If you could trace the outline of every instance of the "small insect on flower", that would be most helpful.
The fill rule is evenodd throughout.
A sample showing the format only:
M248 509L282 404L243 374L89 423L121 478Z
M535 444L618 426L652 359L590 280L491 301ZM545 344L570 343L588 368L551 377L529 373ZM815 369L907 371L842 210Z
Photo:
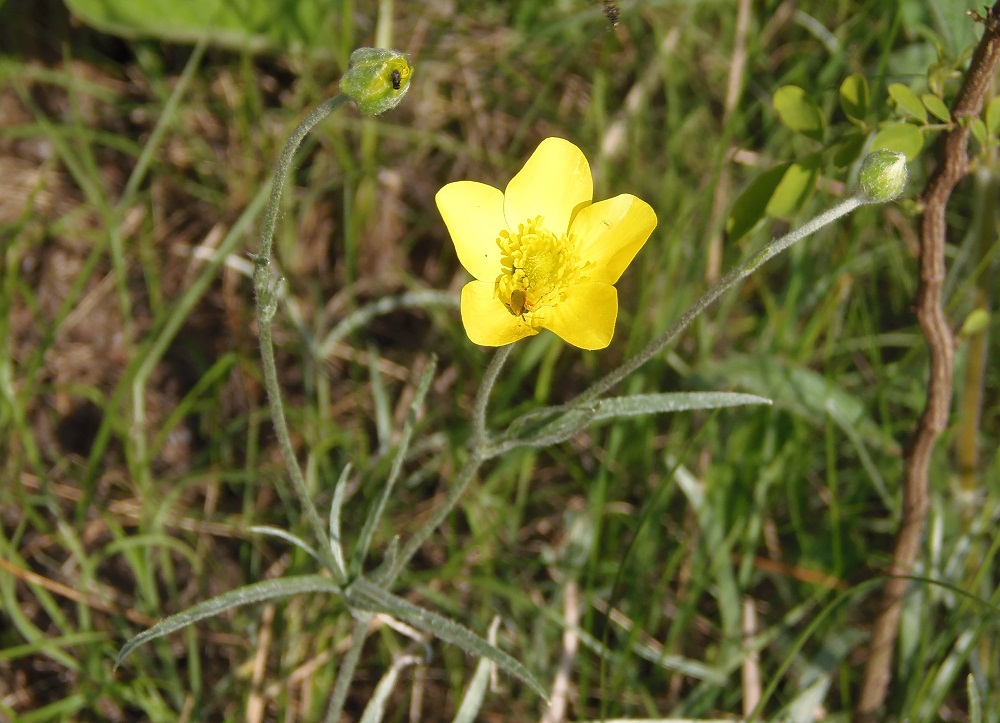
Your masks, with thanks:
M510 302L507 306L511 313L515 316L522 316L526 309L526 295L524 291L520 289L514 289L510 295Z
M603 0L604 13L612 27L617 27L619 23L619 10L614 0Z
M391 82L393 90L399 90L401 87L401 82L402 78L400 70L394 69L391 74Z

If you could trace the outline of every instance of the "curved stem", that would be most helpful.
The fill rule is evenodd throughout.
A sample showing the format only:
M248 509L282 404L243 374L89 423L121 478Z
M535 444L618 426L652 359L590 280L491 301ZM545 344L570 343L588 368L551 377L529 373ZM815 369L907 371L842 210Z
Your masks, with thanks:
M773 240L758 253L743 265L732 270L716 283L663 334L648 344L646 348L598 381L564 406L569 407L593 401L638 369L672 342L698 316L723 293L745 279L767 261L816 231L870 201L861 196L854 196L814 218L801 227L778 239Z
M473 409L473 446L479 450L485 445L487 436L486 429L486 415L489 397L501 370L510 354L513 344L508 344L497 349L484 375L482 382L474 400Z
M276 167L273 179L260 240L260 247L254 261L254 276L255 290L260 294L259 277L262 273L267 282L266 271L270 261L273 237L276 225L281 196L291 168L294 155L306 135L319 123L341 106L349 102L350 98L342 93L318 105L296 128L286 142Z
M258 251L254 259L253 281L254 285L259 339L264 381L268 396L272 420L282 454L291 478L294 490L302 505L309 523L318 542L321 555L339 584L346 584L347 577L331 551L322 522L311 499L291 441L282 402L276 367L272 334L272 321L277 305L276 282L271 282L270 259L282 191L290 171L295 153L305 136L320 122L351 99L347 96L340 94L322 103L299 124L286 142L274 174Z

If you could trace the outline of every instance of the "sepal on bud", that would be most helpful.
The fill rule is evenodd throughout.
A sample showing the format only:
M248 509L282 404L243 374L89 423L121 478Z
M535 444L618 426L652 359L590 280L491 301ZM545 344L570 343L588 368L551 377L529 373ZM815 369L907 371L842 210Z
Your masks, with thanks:
M393 108L399 103L408 90L413 67L403 53L394 50L379 48L359 48L351 54L348 67L340 82L341 92L350 97L364 115L375 116Z
M875 151L867 156L863 162L859 176L859 181L862 192L870 202L881 203L891 201L900 196L906 185L908 174L905 154L887 149Z

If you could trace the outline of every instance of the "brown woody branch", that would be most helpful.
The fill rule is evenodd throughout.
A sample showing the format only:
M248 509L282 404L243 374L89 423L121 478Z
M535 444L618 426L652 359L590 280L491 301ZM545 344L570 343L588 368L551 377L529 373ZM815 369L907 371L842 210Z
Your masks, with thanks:
M986 17L973 16L986 27L952 107L952 126L941 139L941 162L929 180L921 197L923 210L920 222L920 280L915 301L917 317L929 350L930 371L926 405L907 448L904 467L902 520L888 572L890 576L883 594L881 610L872 627L871 648L856 709L856 719L861 723L878 722L888 691L893 653L904 596L910 581L904 577L911 574L920 545L928 507L928 466L937 438L947 426L952 395L954 363L954 335L943 309L942 289L946 274L945 259L946 231L945 210L953 189L969 172L968 145L969 130L962 119L978 116L992 87L995 69L1000 55L1000 4L998 0Z

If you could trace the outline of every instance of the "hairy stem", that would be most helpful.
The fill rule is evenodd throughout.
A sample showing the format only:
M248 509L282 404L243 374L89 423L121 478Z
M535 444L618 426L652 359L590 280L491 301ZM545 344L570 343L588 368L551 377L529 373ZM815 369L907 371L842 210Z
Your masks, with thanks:
M902 518L888 572L890 577L883 594L881 609L872 626L871 647L856 708L856 720L862 723L874 723L879 720L888 691L894 649L903 602L915 560L919 550L928 507L928 469L937 438L947 426L952 395L954 364L954 336L943 308L942 289L945 278L946 208L953 189L968 172L968 128L958 122L964 118L979 115L986 95L992 87L996 64L1000 56L1000 4L998 0L986 18L978 18L985 26L985 32L974 54L962 85L952 107L953 126L943 137L941 162L929 180L922 195L923 213L920 222L920 280L916 297L917 318L929 349L929 377L925 407L907 448L904 466Z
M275 360L272 333L272 320L277 307L276 281L271 279L270 264L274 233L283 189L289 175L295 153L305 136L321 121L350 100L348 96L341 94L324 102L309 114L296 128L286 142L274 174L258 251L254 259L253 280L255 295L258 329L264 381L270 406L270 412L278 442L296 494L299 499L315 537L320 543L318 550L339 584L346 584L346 572L339 565L330 549L322 522L311 499L291 441L282 401Z
M745 264L730 271L700 298L662 335L648 344L646 348L598 381L565 406L571 406L588 403L595 400L658 354L683 332L702 312L725 292L745 279L764 263L804 238L868 202L863 196L854 196L814 218L801 227L778 239L773 240Z

